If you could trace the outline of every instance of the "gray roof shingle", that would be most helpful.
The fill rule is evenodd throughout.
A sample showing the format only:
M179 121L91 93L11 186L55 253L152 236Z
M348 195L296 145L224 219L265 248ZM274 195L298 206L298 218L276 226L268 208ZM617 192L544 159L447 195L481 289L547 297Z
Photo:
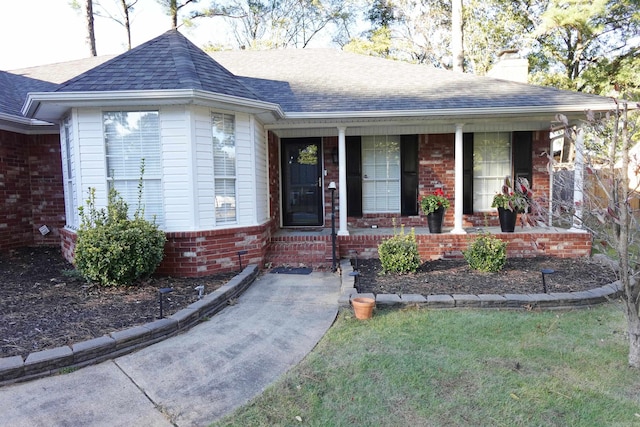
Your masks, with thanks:
M215 60L242 79L266 100L279 104L284 111L305 113L419 110L549 106L562 105L575 105L606 102L606 98L598 96L500 80L438 69L428 66L389 60L328 49L300 49L294 50L246 51L216 52L212 54Z
M155 38L90 70L71 79L60 86L56 92L73 92L147 90L193 89L257 100L260 98L250 89L242 84L239 80L192 43L176 30L171 30Z
M0 71L0 113L3 113L15 116L22 116L21 110L24 100L29 92L38 91L43 91L43 92L55 90L57 85L49 82L19 75L3 71Z

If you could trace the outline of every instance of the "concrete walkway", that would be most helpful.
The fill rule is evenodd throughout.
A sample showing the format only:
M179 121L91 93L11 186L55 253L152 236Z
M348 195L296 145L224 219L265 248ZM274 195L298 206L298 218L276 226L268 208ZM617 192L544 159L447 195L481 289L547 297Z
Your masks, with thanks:
M206 425L248 402L308 354L330 327L337 315L340 292L340 276L327 272L315 272L309 275L266 274L258 278L233 306L229 306L209 320L184 333L131 354L67 374L50 377L0 388L1 415L0 426L73 426L77 425L106 426L200 426Z

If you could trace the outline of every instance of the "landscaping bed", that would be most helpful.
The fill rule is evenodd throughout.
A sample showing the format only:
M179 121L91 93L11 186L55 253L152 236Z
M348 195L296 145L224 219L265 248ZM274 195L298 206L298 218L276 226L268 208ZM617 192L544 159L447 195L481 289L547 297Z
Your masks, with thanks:
M238 272L198 278L153 277L136 285L127 287L99 287L88 283L74 273L73 266L64 260L58 248L39 247L35 248L24 248L0 254L0 357L20 355L25 357L30 353L87 340L130 327L147 323L159 318L159 288L173 288L163 299L163 316L168 316L196 301L199 296L195 286L204 285L204 293L211 293L232 278Z
M429 261L422 264L416 273L402 274L383 274L379 259L357 260L357 267L360 274L357 285L358 293L391 294L418 294L423 296L445 294L522 294L543 293L541 269L554 269L554 274L546 274L545 279L548 293L576 292L600 287L615 281L615 275L611 268L586 258L569 259L563 258L537 257L539 258L508 258L503 270L496 273L487 273L471 270L463 259ZM355 268L355 259L351 263Z

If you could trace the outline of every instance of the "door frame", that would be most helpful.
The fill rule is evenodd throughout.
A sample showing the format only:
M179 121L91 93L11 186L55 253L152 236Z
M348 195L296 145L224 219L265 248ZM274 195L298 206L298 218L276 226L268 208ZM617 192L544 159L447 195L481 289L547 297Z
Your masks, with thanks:
M279 202L281 209L281 228L294 228L323 227L325 222L324 201L324 170L323 139L320 137L302 137L298 138L281 138L280 143L280 185L281 193ZM317 190L317 194L312 197L315 199L315 212L311 212L314 217L315 221L303 221L296 223L290 215L288 208L290 200L290 196L287 189L289 185L287 181L291 175L290 171L288 167L289 162L287 158L287 146L304 144L309 145L314 143L317 147L317 159L316 178L318 181Z

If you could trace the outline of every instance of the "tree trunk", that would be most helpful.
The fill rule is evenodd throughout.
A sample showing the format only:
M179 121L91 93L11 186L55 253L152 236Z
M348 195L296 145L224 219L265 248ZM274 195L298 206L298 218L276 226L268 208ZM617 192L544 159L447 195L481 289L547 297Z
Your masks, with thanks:
M86 0L85 7L86 14L87 34L87 41L89 45L90 51L90 55L95 57L97 54L95 38L94 23L93 4L93 0Z
M464 58L463 35L462 6L462 0L452 0L452 21L451 44L453 62L452 66L454 71L460 72L464 72Z
M171 0L170 3L170 11L171 19L172 29L177 29L177 19L179 7L178 8L177 0Z
M126 0L121 0L121 6L123 11L124 21L124 25L126 30L127 36L128 50L131 50L132 47L131 42L131 31L130 26L129 7L131 6L127 5L127 4Z
M628 325L629 345L628 362L630 367L640 369L640 317L638 316L638 312L634 305L628 303L627 308L627 313L626 313Z

